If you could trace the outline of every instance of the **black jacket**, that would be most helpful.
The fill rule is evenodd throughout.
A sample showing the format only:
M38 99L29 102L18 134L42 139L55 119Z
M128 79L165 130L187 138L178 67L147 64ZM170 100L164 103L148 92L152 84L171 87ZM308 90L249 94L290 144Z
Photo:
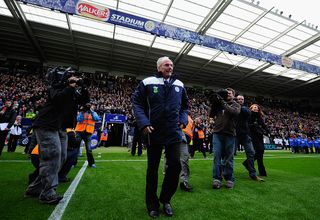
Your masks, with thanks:
M10 129L14 123L16 118L16 111L10 107L11 108L7 108L5 112L3 113L5 114L0 114L0 123L8 123L7 128ZM2 107L0 111L1 111L6 107Z
M249 122L250 134L252 141L253 146L256 151L259 150L264 150L263 135L263 134L268 133L268 130L264 122L262 117L258 114L260 113L252 112L251 111L251 116Z
M77 98L77 94L75 88L68 86L64 88L52 88L54 87L49 88L47 102L39 112L36 117L32 127L37 128L43 128L52 130L56 130L63 129L69 127L74 127L76 120L77 111L78 103L79 98Z
M246 135L248 135L250 132L248 124L249 119L250 121L251 111L245 106L241 106L241 110L237 120L236 128L236 132L237 136Z

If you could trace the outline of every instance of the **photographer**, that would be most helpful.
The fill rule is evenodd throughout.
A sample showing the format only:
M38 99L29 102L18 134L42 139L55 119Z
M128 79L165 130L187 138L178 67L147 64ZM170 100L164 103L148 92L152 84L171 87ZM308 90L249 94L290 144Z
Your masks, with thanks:
M39 112L34 121L33 126L39 148L40 168L39 175L28 187L25 193L25 196L30 197L39 197L39 201L42 203L51 204L57 204L63 197L57 194L56 190L58 183L58 173L66 158L67 146L67 135L65 129L71 125L74 126L78 104L81 104L87 100L88 100L88 93L84 87L79 85L82 79L69 69L63 70L55 68L47 74L47 79L50 84L48 91L47 101Z
M90 147L91 143L91 137L94 132L95 124L95 122L100 121L100 117L98 115L94 110L95 110L95 106L88 103L81 109L79 115L78 113L77 120L78 122L76 127L75 130L80 139L84 141L86 149L86 153L89 166L89 167L94 168L96 168L95 161L93 157L92 151Z
M226 88L228 89L221 90L213 95L211 99L212 106L211 107L210 117L215 118L215 121L213 129L213 150L214 154L213 177L213 189L221 189L222 175L226 181L226 187L232 189L234 186L233 161L235 143L236 127L236 123L237 117L240 112L241 106L236 102L234 100L235 91L230 88Z

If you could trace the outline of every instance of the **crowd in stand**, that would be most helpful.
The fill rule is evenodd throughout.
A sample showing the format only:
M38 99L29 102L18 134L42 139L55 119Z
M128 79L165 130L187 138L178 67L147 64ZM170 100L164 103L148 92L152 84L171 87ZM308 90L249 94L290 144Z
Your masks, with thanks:
M287 140L293 136L300 136L304 135L311 138L316 138L320 133L320 124L319 113L311 112L309 110L298 108L301 106L307 106L306 103L301 103L277 100L260 97L254 97L246 96L247 105L257 103L261 105L265 114L265 120L273 139L282 139ZM0 108L6 99L11 99L18 115L29 118L33 118L37 112L45 102L46 96L46 85L43 75L38 75L18 74L14 75L6 74L1 74L0 81ZM124 114L129 118L133 118L132 113L131 96L137 84L137 80L130 77L124 77L110 76L101 81L97 81L91 80L91 84L88 88L91 96L91 100L96 103L96 112L100 115L105 112ZM210 107L207 92L201 89L191 88L187 88L187 92L190 100L190 110L192 118L201 117L204 127L210 127L209 115Z

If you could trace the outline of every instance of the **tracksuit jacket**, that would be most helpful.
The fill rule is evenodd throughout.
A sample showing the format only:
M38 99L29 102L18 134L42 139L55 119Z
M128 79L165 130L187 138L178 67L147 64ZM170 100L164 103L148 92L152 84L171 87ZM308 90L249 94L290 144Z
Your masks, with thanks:
M132 98L134 114L139 128L141 130L148 126L153 126L154 130L151 134L148 135L148 144L153 145L153 144L166 145L174 143L181 142L182 140L181 134L179 126L181 123L185 127L188 122L187 116L188 104L188 99L184 85L180 80L176 79L174 75L171 76L169 82L165 82L160 72L155 75L156 76L149 77L140 82L134 93Z

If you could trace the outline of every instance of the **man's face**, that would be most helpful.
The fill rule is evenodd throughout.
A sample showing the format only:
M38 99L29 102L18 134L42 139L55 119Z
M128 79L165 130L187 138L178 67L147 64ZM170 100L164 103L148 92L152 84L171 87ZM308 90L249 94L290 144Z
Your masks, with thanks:
M160 65L158 70L160 71L165 79L169 78L172 74L173 70L173 64L171 60L164 60Z
M234 97L233 92L230 90L228 90L228 92L227 101L231 101Z
M6 101L5 104L6 107L11 107L12 103L11 101Z
M244 97L239 95L238 97L237 95L237 102L241 105L245 104L244 103Z

